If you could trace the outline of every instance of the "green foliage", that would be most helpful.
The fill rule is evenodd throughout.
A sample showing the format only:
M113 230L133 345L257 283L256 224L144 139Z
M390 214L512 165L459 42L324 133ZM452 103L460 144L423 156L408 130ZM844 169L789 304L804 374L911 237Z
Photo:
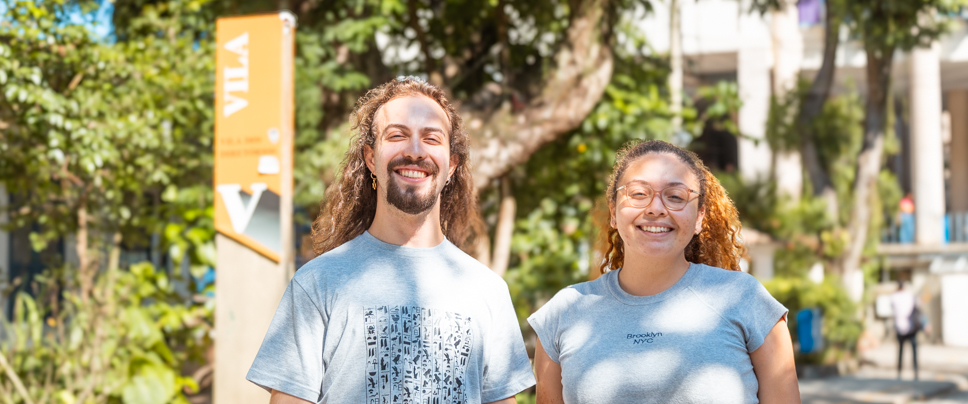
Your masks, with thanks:
M152 403L185 402L183 387L194 388L194 381L181 375L182 365L210 345L211 303L199 303L174 293L172 280L145 263L132 266L128 272L116 267L104 251L116 257L122 247L164 249L175 264L186 261L193 273L200 274L215 264L212 213L213 45L214 17L207 1L158 1L140 5L116 27L117 42L97 40L84 27L70 23L71 14L96 10L98 1L7 1L0 27L0 180L12 196L13 205L0 207L10 213L9 229L38 224L41 230L29 236L35 250L40 251L52 241L74 234L88 244L78 252L83 270L72 267L50 267L44 276L34 279L36 300L21 290L17 296L13 321L4 325L3 352L16 375L24 381L33 402L97 402ZM8 372L0 376L1 396L9 402L27 402L12 386ZM84 278L92 281L98 268L102 272L90 289L84 289ZM194 281L181 279L194 289ZM22 279L24 289L33 284Z
M197 38L197 32L212 30L211 20L198 19L196 14L204 2L161 2L147 6L118 31L123 40L113 44L96 41L83 26L71 25L67 19L76 3L83 9L92 9L97 2L35 1L8 1L0 32L0 85L0 120L4 129L0 134L0 177L20 208L10 212L10 228L39 222L43 230L31 237L36 249L83 228L93 234L121 231L127 245L147 245L149 235L162 233L173 217L188 226L206 225L195 220L204 217L211 200L212 80L213 63L211 41ZM203 246L211 237L194 237L195 245ZM91 220L83 221L77 214L81 209Z
M528 392L523 392L515 396L516 403L521 404L536 404L536 394Z
M738 84L734 82L724 81L719 81L715 85L704 87L700 87L697 92L700 99L710 101L696 123L709 121L714 124L714 129L723 129L737 136L744 136L740 132L736 124L736 116L742 104L739 94ZM698 133L699 128L693 130Z
M766 282L765 286L772 296L789 309L788 323L793 339L797 341L797 326L796 313L803 308L820 308L823 316L822 331L825 341L824 351L814 355L798 355L797 363L819 363L828 364L852 355L855 350L857 341L862 331L862 323L856 317L857 306L846 294L837 280L829 277L822 283L816 284L802 277L782 277Z
M202 304L184 305L184 298L175 292L170 278L147 263L132 265L129 271L110 269L100 275L92 294L86 299L72 288L66 288L58 300L62 277L52 271L36 280L35 299L23 291L16 296L12 321L0 320L4 334L0 341L0 349L7 365L0 374L0 401L7 403L28 403L15 387L11 372L24 387L31 403L109 403L144 404L188 403L184 392L197 389L196 381L180 372L187 361L201 361L204 350L211 342L210 336L213 299Z
M816 262L834 263L844 252L848 242L845 227L849 221L857 159L863 135L863 101L852 91L846 94L831 98L825 103L820 116L810 123L815 137L820 161L829 174L837 194L839 210L837 217L829 217L823 197L813 197L809 181L805 181L803 196L797 201L777 193L775 181L765 178L754 181L745 180L737 174L719 173L718 177L735 203L745 226L764 232L788 244L777 252L775 265L779 275L803 274ZM773 150L795 150L800 143L801 129L795 123L799 104L805 96L809 86L802 82L788 98L776 100L772 103L768 125L767 138ZM878 192L875 196L874 216L870 226L870 234L878 235L883 221L881 217L894 211L900 198L899 184L889 171L883 170L880 175ZM867 257L874 256L878 237L868 237Z
M845 3L848 24L853 35L862 38L867 48L876 49L881 53L889 49L909 50L918 46L926 46L952 28L953 22L948 16L957 15L968 2L961 0L853 0Z

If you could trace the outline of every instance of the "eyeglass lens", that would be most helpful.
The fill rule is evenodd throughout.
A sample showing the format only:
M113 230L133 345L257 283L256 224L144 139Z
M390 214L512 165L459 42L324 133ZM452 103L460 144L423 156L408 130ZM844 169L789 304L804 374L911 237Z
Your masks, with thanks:
M681 210L689 201L689 196L690 192L686 187L677 187L664 188L659 194L665 207L672 210ZM631 184L625 187L629 202L633 207L640 208L648 206L652 201L654 197L655 191L647 186Z

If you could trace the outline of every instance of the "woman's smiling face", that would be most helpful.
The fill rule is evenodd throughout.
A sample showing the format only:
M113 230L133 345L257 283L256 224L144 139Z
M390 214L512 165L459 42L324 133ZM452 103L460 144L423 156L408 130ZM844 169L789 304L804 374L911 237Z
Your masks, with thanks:
M630 204L624 191L617 192L611 208L611 226L616 228L624 243L625 261L627 265L630 257L643 258L653 258L683 256L685 249L694 235L701 231L704 212L699 206L698 198L693 198L680 210L671 210L666 207L658 193L665 188L673 186L681 186L698 191L700 187L699 180L687 164L674 155L666 153L650 153L639 158L628 166L617 183L617 187L633 183L646 184L656 191L656 195L646 207L635 207Z

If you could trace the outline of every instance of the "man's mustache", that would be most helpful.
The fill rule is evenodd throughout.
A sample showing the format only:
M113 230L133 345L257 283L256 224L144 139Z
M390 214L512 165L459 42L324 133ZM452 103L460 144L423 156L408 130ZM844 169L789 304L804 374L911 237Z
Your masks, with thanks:
M426 171L430 172L430 176L436 176L439 172L438 166L428 159L422 159L418 160L403 156L396 158L388 163L388 170L391 174L396 168L403 166L416 166Z

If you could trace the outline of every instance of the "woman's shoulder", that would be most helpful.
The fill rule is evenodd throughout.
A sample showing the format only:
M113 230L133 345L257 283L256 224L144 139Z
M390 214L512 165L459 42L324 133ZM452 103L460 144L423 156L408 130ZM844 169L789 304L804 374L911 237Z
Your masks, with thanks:
M729 297L740 299L753 293L763 286L756 278L749 274L741 271L729 270L703 264L694 264L693 269L697 272L691 285L691 289L702 294L711 294L723 297Z
M565 287L559 291L546 303L538 311L553 312L559 312L582 305L588 304L600 299L607 293L603 282L607 274L594 280L582 282Z
M698 264L696 264L697 274L696 279L691 286L693 293L701 299L710 307L715 309L725 316L738 315L742 312L761 309L771 312L768 317L773 318L775 313L785 310L755 277L745 272L728 270L721 268Z
M698 272L696 278L700 283L715 287L726 286L754 286L759 283L756 278L749 274L741 271L731 270L704 264L693 264L693 268Z

